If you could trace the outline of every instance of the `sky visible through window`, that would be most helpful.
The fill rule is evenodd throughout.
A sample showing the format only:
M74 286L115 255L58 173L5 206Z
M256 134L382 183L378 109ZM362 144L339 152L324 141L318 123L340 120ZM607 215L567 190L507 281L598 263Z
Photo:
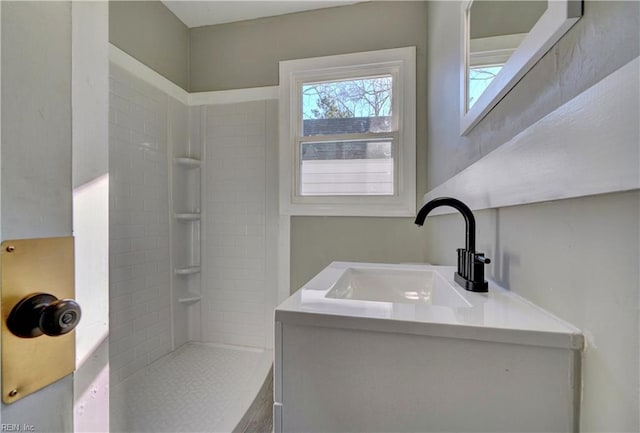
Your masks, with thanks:
M302 85L302 102L303 120L314 119L369 117L390 116L392 103L392 76L387 76L316 83L307 83Z
M468 109L470 109L490 84L497 74L502 69L503 65L497 65L495 66L486 66L470 68L469 73L468 104Z

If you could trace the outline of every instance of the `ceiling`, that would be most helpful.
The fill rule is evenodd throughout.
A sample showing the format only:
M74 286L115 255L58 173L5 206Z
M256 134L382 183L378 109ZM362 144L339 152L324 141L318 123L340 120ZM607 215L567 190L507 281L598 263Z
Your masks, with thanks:
M329 1L325 0L303 1L246 1L242 0L228 1L209 0L205 1L192 1L168 0L163 2L188 28L239 21L263 17L280 15L297 12L345 5L357 3L357 1Z

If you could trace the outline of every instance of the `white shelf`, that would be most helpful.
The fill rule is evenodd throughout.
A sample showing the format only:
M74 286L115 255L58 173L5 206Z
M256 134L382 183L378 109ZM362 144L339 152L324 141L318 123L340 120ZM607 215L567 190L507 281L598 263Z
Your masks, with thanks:
M187 157L175 157L174 160L175 164L187 168L199 168L201 165L201 161L198 159Z
M200 220L200 213L176 213L174 216L176 220L183 221L193 221Z
M178 302L185 305L190 305L201 301L201 296L197 295L193 295L189 294L192 296L188 296L184 297L178 299Z
M201 267L199 266L188 266L186 267L175 268L174 270L174 274L179 275L190 275L198 273L202 272L201 271Z

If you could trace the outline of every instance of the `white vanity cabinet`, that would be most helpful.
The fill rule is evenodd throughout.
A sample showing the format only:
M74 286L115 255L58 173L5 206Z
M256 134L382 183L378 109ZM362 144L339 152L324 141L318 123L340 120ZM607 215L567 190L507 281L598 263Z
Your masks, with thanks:
M451 284L450 290L467 301L467 305L445 301L454 307L436 304L426 289L407 288L409 302L398 302L397 289L392 302L352 299L347 293L343 299L325 297L348 268L408 270L432 269L451 283L453 268L367 264L333 263L276 309L275 317L274 432L341 432L542 431L577 431L579 417L580 363L583 340L579 331L525 300L490 283L490 294L467 293Z

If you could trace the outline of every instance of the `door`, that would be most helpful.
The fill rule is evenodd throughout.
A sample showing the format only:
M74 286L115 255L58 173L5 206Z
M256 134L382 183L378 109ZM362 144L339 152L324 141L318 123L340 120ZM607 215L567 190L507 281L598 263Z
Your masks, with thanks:
M12 404L1 404L0 419L3 430L47 432L108 431L108 79L108 6L106 2L0 2L1 41L0 194L0 236L1 240L45 237L74 236L76 256L76 298L83 310L83 317L76 331L76 372Z

